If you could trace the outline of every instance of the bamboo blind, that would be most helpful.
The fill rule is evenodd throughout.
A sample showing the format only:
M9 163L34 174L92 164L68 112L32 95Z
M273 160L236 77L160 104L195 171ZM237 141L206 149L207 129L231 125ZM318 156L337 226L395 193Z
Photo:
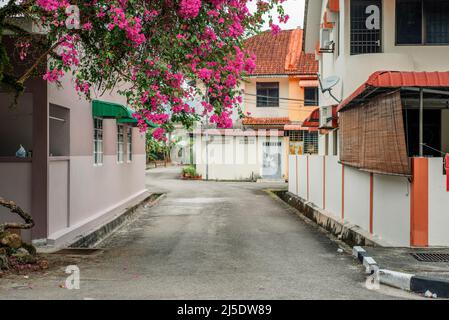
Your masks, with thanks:
M373 99L364 105L349 109L340 113L340 159L342 163L364 170L371 172L399 175L410 175L410 167L407 153L400 92L398 91L392 93L384 94Z

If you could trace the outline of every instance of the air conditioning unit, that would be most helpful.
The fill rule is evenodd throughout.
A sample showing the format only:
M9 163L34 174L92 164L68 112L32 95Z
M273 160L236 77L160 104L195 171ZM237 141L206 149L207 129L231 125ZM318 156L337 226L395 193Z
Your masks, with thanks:
M320 108L320 123L319 127L322 128L327 127L329 114L329 108L325 106Z
M322 106L320 110L320 124L319 128L326 129L331 129L335 128L335 120L333 111L334 111L335 106Z
M330 41L331 33L331 29L322 29L321 33L321 37L320 52L323 53L333 53L334 51L334 43L331 39Z

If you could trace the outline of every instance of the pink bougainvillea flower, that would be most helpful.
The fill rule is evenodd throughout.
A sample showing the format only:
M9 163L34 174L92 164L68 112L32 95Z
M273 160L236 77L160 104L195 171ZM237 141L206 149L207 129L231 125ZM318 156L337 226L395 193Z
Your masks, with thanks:
M181 0L179 6L179 15L185 19L192 19L197 17L201 7L201 0Z

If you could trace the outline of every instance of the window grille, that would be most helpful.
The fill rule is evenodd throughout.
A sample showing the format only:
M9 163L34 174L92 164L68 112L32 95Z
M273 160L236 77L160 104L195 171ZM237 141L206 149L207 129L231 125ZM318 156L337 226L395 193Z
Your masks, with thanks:
M307 106L318 106L318 88L316 87L305 87L304 90L304 105Z
M302 130L300 131L290 131L289 134L289 140L292 142L304 142L304 153L309 154L317 154L318 152L318 132L316 131L310 131L312 132Z
M351 35L350 39L351 51L351 55L365 54L370 53L377 53L381 52L381 27L382 7L381 0L351 0L351 8L350 6L351 14ZM375 22L377 18L379 21Z
M127 160L128 162L132 162L132 156L133 158L132 151L133 153L132 146L132 129L133 128L129 127L127 129Z
M289 133L290 141L295 142L302 142L304 138L302 137L304 137L303 132L305 131L290 131Z
M94 118L94 131L93 144L94 148L93 152L94 156L94 163L97 165L101 165L103 162L103 120L99 118Z
M279 107L279 82L256 82L257 98L257 107Z
M444 0L397 0L396 5L396 43L405 45L420 44L449 44L449 2Z
M124 129L122 125L117 125L117 162L119 163L123 163L124 159Z
M304 131L304 152L308 154L317 154L318 152L318 133L317 131L313 131L309 132L310 131Z

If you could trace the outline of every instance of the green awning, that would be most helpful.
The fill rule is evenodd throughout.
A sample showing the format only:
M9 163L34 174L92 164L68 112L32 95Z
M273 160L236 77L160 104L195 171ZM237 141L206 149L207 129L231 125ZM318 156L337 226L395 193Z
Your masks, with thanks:
M92 100L92 112L94 117L111 118L117 119L117 123L126 123L137 124L137 120L132 116L135 111L132 109L123 105L116 103L109 102L98 100ZM154 123L147 120L148 126L153 127L158 127Z

